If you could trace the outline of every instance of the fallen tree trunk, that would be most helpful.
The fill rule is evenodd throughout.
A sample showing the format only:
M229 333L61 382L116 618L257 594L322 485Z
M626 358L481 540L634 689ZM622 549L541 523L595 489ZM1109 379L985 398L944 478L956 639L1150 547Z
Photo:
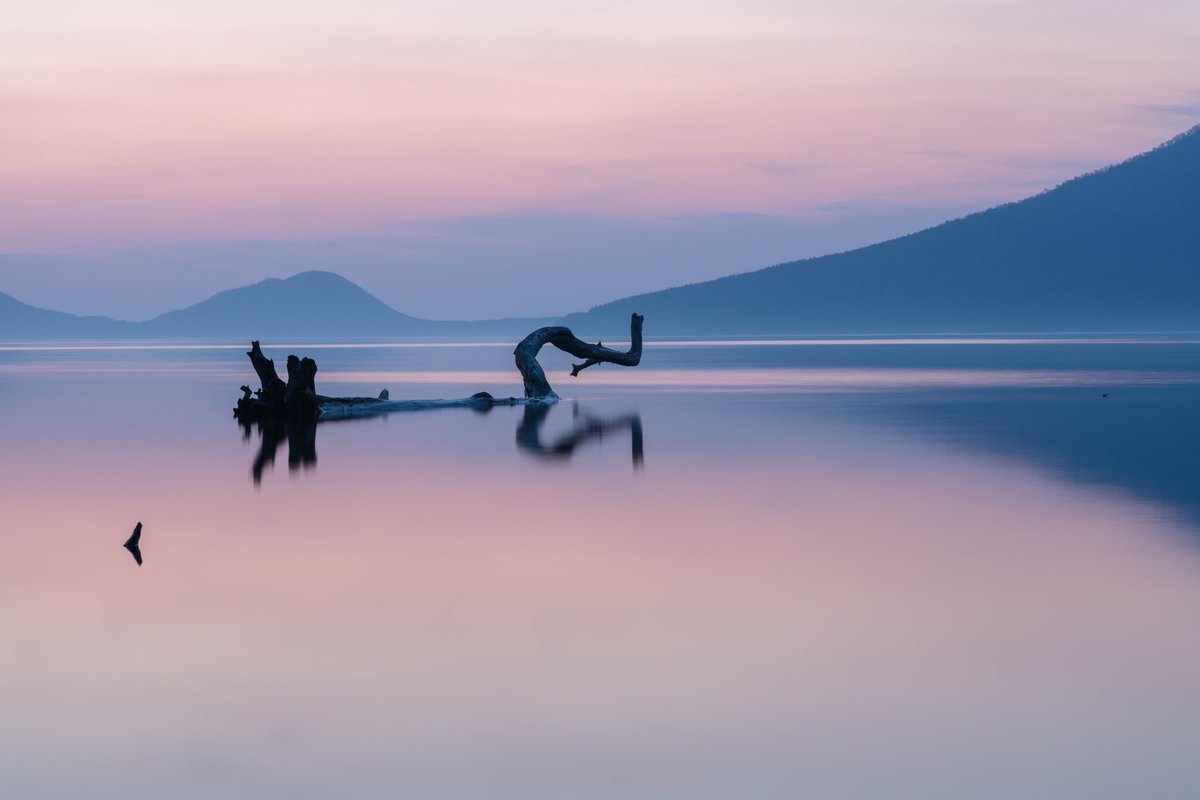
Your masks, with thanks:
M519 405L554 402L558 399L536 358L542 347L548 343L585 361L572 365L571 375L575 377L584 369L603 362L636 367L641 359L643 315L633 314L631 318L631 347L625 352L611 350L598 342L594 345L580 340L566 327L554 326L537 329L520 342L514 351L515 363L523 378L525 398L496 398L484 391L466 398L443 400L391 400L386 389L377 397L328 397L317 394L315 387L316 361L289 354L287 361L287 384L279 377L273 361L265 356L258 341L253 341L248 356L262 386L254 392L246 385L234 411L235 416L245 421L279 418L294 420L340 419L375 416L395 412L462 407L484 410L497 405Z

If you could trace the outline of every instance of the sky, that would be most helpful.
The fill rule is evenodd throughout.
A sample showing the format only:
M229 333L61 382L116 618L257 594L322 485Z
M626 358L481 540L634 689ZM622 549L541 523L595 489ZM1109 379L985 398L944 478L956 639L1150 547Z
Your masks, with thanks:
M143 319L233 286L316 268L336 270L404 312L438 319L568 313L622 296L866 244L1041 191L1079 173L1133 156L1200 122L1200 5L1192 0L906 0L642 0L397 2L393 0L144 2L0 2L0 290L42 307Z

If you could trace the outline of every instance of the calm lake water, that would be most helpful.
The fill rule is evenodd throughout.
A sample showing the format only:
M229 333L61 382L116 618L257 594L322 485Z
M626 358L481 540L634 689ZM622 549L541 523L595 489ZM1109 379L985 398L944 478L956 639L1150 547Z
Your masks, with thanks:
M640 368L598 366L570 379L567 357L547 352L542 361L564 401L543 412L524 408L452 409L321 424L313 431L243 430L230 415L240 385L254 379L242 345L157 348L0 347L0 530L0 796L8 798L363 798L963 800L1029 798L1197 798L1200 783L1200 340L930 340L648 344ZM509 345L363 346L263 343L279 364L290 351L317 359L319 392L417 398L519 393ZM144 522L142 567L120 546L138 521Z

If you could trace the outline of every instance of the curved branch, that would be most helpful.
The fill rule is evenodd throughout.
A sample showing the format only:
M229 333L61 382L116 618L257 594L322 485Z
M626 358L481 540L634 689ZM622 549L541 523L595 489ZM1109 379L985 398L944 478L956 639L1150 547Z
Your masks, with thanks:
M625 352L616 351L605 347L600 343L593 345L578 339L568 327L554 326L537 329L520 342L514 351L516 365L523 378L526 397L534 400L557 399L536 356L544 345L549 344L574 356L585 359L582 364L572 365L572 377L577 376L581 370L600 363L611 363L630 367L639 365L642 351L642 329L644 317L636 313L631 315L631 348Z

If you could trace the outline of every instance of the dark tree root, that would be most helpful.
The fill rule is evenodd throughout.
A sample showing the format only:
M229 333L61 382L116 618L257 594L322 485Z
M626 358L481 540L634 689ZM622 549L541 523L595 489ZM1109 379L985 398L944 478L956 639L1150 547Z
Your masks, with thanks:
M575 337L568 327L554 326L537 329L520 342L514 351L515 363L523 378L525 398L496 398L484 391L466 398L427 400L391 400L386 389L377 397L328 397L317 394L315 388L316 362L312 359L288 355L286 385L278 375L273 361L265 356L258 341L254 341L247 354L262 386L253 393L249 386L242 386L243 397L238 400L233 415L246 422L271 419L309 421L375 416L388 413L443 408L468 408L486 410L498 405L522 405L553 402L558 399L536 358L543 346L548 344L584 360L572 366L571 376L576 378L583 369L602 363L610 363L631 367L639 365L641 356L643 316L634 313L631 317L631 347L625 352L611 350L600 343L590 344Z

